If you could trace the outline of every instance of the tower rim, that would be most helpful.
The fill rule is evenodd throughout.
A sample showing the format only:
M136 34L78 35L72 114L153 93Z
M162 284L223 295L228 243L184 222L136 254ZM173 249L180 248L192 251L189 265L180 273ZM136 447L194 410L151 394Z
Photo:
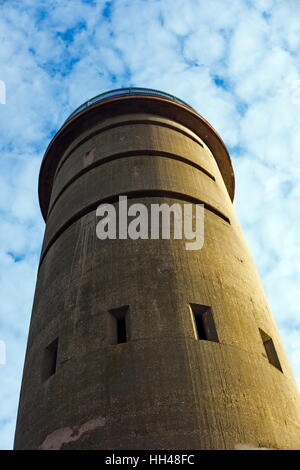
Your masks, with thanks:
M48 146L43 157L40 170L38 188L40 208L44 219L46 222L51 194L51 190L55 173L60 161L60 157L68 147L76 135L82 131L82 117L90 124L115 116L125 114L153 114L170 119L186 127L196 134L208 147L216 160L231 200L234 198L235 182L234 173L231 159L224 142L217 132L209 122L187 103L172 95L158 90L143 88L120 88L122 89L111 90L96 96L87 101L73 111L53 137Z
M131 95L141 95L156 96L165 98L178 103L182 104L195 112L197 111L187 103L174 95L168 93L160 90L148 88L140 87L128 87L126 88L121 88L109 90L100 94L86 101L74 110L68 117L65 121L63 125L65 124L79 113L94 104L109 98L116 97Z

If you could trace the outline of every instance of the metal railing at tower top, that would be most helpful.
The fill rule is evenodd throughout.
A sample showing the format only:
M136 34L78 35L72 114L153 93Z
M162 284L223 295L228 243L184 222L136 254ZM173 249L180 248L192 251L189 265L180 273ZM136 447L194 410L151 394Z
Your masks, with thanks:
M195 110L191 106L182 100L172 95L158 90L145 88L133 87L128 88L124 88L112 90L102 93L92 98L81 105L72 112L68 117L65 122L67 122L77 114L91 105L111 97L118 96L134 94L142 94L147 95L160 96L184 105L188 107L193 110Z

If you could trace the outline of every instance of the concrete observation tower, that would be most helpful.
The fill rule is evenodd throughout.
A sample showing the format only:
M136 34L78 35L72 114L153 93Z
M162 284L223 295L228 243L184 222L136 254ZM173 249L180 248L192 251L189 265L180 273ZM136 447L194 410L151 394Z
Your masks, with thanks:
M46 223L25 361L14 449L234 449L243 446L276 449L300 449L300 416L299 395L258 275L233 209L234 176L230 158L222 140L208 122L187 104L169 94L149 89L132 88L111 91L96 97L73 112L49 144L41 166L39 185L40 207ZM141 203L150 208L151 204L204 204L204 246L198 250L186 250L184 239L115 239L99 240L96 234L96 208L103 202L113 204L117 212L120 195L127 196L128 204Z

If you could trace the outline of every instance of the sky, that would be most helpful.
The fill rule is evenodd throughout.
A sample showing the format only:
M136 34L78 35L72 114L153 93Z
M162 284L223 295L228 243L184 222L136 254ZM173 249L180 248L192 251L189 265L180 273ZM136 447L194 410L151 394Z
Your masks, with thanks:
M47 0L0 0L0 319L0 355L6 345L6 363L0 365L0 449L12 448L22 371L44 225L39 208L37 192L38 173L43 154L51 138L74 109L88 99L109 89L133 86L155 88L175 95L187 102L209 121L222 137L231 155L236 179L235 209L259 272L296 379L300 385L300 221L299 214L300 192L300 6L299 0Z

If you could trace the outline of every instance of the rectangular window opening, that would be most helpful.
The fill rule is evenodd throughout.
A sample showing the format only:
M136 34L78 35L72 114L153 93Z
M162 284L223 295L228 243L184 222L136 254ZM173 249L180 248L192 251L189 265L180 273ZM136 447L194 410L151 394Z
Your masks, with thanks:
M195 334L196 338L200 340L204 340L208 341L219 342L215 324L211 307L203 305L197 304L190 304L192 315Z
M45 348L42 369L42 381L46 380L51 376L55 374L57 366L58 341L58 338L57 338L53 341Z
M119 344L126 343L128 339L128 334L127 329L126 318L129 307L128 305L117 308L109 310L109 312L111 315L113 319L113 341L115 344Z
M276 367L276 368L282 372L282 368L272 339L269 335L259 328L259 330L261 337L269 363Z

